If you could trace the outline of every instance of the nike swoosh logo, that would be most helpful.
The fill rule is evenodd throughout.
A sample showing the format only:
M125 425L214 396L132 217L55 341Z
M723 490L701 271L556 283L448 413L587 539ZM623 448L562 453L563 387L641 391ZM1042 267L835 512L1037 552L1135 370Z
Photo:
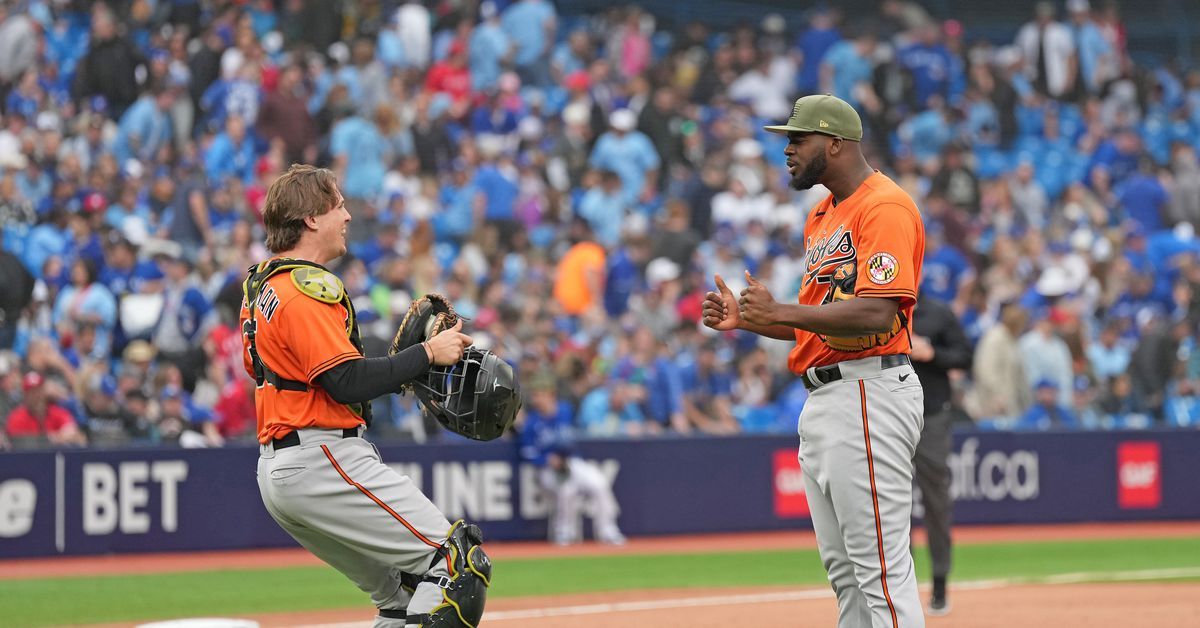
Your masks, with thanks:
M910 374L899 375L899 380L900 382L904 382L907 378L909 375Z

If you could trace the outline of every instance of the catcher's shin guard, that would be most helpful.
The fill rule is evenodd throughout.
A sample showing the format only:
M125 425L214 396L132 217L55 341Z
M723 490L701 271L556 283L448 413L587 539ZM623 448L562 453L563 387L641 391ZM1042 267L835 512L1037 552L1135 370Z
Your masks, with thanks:
M442 589L443 601L420 619L420 627L425 628L475 628L482 617L492 570L492 563L482 548L482 533L478 526L466 523L460 519L453 524L443 550L447 552L452 570L448 582L439 583Z

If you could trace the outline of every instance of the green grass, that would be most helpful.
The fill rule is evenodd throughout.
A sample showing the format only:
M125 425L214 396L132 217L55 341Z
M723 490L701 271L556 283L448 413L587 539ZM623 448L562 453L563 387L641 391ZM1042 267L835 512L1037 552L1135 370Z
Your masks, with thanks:
M347 607L364 604L365 597L338 572L319 567L217 571L0 581L0 626L45 626L220 615L232 615L293 609L300 610Z
M369 603L361 592L333 570L322 566L280 569L240 570L0 581L0 623L6 626L44 626L141 620L208 615L239 615L280 611L364 607ZM790 550L666 555L623 555L505 560L496 565L491 596L500 597L659 588L821 585L826 580L815 550ZM1099 540L962 546L955 549L955 581L998 578L1036 579L1063 573L1128 571L1179 568L1200 568L1200 538L1173 539ZM917 550L917 570L923 582L928 572L926 551Z

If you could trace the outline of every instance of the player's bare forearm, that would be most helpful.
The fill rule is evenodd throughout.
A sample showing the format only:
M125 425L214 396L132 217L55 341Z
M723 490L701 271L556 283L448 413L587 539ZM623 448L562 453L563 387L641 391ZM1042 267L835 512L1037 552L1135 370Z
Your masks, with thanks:
M771 310L774 312L775 326L800 329L827 336L851 336L884 333L891 329L899 306L898 300L890 298L875 298L865 297L845 300L818 306L779 303Z
M794 328L784 325L758 325L748 322L743 319L739 323L738 329L751 332L766 337L786 341L795 341L796 337Z

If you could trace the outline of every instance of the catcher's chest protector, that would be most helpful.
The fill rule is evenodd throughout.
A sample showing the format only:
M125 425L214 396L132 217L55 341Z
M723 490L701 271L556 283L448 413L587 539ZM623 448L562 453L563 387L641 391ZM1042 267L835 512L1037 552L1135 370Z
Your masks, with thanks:
M306 260L287 258L278 258L249 267L247 277L243 284L243 292L249 315L243 330L248 342L256 386L261 387L266 381L281 389L305 391L309 388L305 383L280 377L265 364L258 353L256 343L257 324L255 314L259 295L268 279L281 272L290 271L293 284L300 292L309 297L327 303L342 303L348 314L346 333L351 343L360 354L364 354L362 342L353 304L341 281L330 271L320 264ZM371 421L371 406L369 401L355 404L347 404L348 408L363 418L369 428Z

